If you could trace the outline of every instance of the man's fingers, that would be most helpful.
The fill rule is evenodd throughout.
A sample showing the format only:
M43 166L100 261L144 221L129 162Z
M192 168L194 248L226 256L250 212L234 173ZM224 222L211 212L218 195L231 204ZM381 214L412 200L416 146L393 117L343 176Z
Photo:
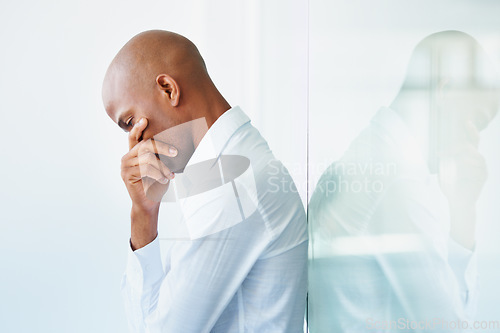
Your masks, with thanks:
M165 143L161 141L155 140L152 138L145 141L142 141L131 148L128 154L130 158L150 152L155 154L162 155L169 157L173 157L177 156L178 152L175 147Z
M150 164L152 165L162 172L163 175L168 178L173 178L174 174L170 170L154 153L150 152L146 152L146 153L135 157L129 158L124 158L122 161L122 168L129 168L138 166L146 164Z
M133 127L131 131L129 133L129 149L131 149L137 145L140 141L139 141L142 135L143 130L144 131L148 124L148 122L146 118L141 118Z
M147 153L137 156L137 160L140 165L146 164L150 164L154 166L161 171L164 176L168 178L172 178L173 174L167 166L157 157L155 153L149 152L145 152Z
M177 156L178 152L176 148L172 146L161 141L155 140L153 138L150 140L148 140L142 144L140 150L142 154L143 150L170 157L174 157Z
M140 177L144 179L146 177L153 179L157 181L162 184L166 184L170 180L168 177L164 176L162 172L156 167L150 164L140 164L139 167L140 173Z

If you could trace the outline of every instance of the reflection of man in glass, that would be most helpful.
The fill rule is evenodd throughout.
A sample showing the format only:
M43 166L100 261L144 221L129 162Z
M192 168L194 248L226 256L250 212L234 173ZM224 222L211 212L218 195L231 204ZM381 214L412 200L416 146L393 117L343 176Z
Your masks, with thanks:
M476 202L486 178L486 164L478 149L479 133L495 117L499 104L498 78L483 50L473 38L462 32L448 31L431 35L418 44L413 53L404 84L390 107L384 107L375 115L370 124L352 143L342 158L327 169L318 183L310 204L311 253L309 305L309 324L312 332L347 332L401 330L416 328L418 332L431 329L438 331L458 330L451 321L472 319L477 301L477 281L475 244ZM421 322L431 323L426 328Z
M122 176L132 201L129 259L122 287L129 322L133 332L302 332L305 305L307 261L307 234L305 216L300 198L296 192L272 191L267 175L276 174L286 182L293 183L282 164L275 159L266 142L240 108L230 106L217 89L208 75L206 66L195 45L180 35L164 31L148 31L135 36L120 50L107 71L103 87L103 98L107 113L117 124L129 133L129 151L122 159ZM161 260L158 233L158 214L164 194L179 201L189 238L175 240L167 250L165 264Z

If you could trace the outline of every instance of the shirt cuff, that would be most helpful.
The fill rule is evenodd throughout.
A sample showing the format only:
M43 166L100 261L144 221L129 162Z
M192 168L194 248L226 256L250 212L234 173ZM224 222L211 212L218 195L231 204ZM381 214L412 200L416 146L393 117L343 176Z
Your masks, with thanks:
M448 244L448 248L449 252L448 257L448 261L457 279L461 291L467 295L465 301L468 302L470 294L475 292L477 288L477 252L475 247L471 250L464 247L450 237Z
M152 241L152 242L143 247L133 251L129 240L127 267L126 266L126 273L127 279L131 286L142 289L146 289L150 288L164 278L164 273L158 236Z

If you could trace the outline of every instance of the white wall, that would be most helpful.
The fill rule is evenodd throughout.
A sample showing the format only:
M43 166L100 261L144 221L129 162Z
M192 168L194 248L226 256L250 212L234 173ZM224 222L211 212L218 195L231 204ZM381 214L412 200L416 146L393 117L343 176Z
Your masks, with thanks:
M126 135L105 115L100 96L101 83L107 66L118 49L136 33L149 29L167 29L186 35L198 45L216 84L232 105L240 104L268 140L276 155L288 165L305 165L306 152L305 133L307 94L307 20L306 1L200 1L43 1L28 0L0 3L0 110L3 123L1 146L2 157L0 195L0 332L125 332L126 326L119 288L121 275L125 265L125 251L129 233L129 200L119 172L120 158L127 150ZM300 166L294 175L305 199L305 168Z

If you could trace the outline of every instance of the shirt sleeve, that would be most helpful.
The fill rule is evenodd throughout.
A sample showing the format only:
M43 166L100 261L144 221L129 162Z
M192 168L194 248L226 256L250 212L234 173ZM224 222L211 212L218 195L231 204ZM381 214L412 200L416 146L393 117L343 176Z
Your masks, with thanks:
M169 250L167 264L164 270L162 265L158 238L144 247L135 251L130 251L122 288L131 332L190 332L197 333L210 332L226 307L237 293L243 281L273 238L258 213L251 217L233 226L213 234L196 239L178 240Z
M476 291L475 263L476 259L475 251L470 251L451 241L445 227L448 218L446 200L440 194L438 185L430 188L424 183L418 182L402 181L394 186L389 198L391 203L391 212L390 219L396 222L399 227L413 232L415 243L414 249L399 256L388 254L381 255L378 259L384 274L388 279L402 307L397 314L417 320L430 320L437 318L449 322L459 320L463 321L473 319L475 315L474 299Z
M460 293L461 299L464 305L464 309L466 316L472 318L477 308L478 283L477 260L477 252L475 247L471 250L464 247L459 244L450 237L448 244L448 261L453 272L457 280L458 286Z
M122 280L122 293L124 300L126 312L131 332L148 332L145 325L145 321L149 313L154 312L158 302L158 296L161 283L165 276L164 270L162 265L158 235L152 242L141 248L133 251L129 241L127 265L125 273Z

